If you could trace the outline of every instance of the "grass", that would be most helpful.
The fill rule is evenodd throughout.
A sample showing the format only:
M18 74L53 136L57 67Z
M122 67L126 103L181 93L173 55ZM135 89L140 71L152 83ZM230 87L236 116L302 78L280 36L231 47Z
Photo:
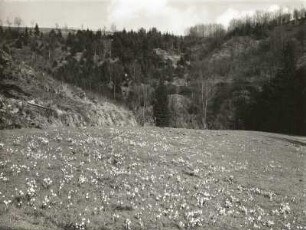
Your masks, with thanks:
M107 128L58 129L42 130L28 129L0 131L0 229L161 229L306 229L305 172L305 138L257 132L229 131L202 131L179 129L139 128L140 127L118 128Z

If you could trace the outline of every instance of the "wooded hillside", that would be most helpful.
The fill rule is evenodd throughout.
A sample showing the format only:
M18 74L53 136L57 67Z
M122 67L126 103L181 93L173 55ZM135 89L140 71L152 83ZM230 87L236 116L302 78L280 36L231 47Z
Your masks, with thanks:
M141 29L137 31L117 31L111 34L104 31L79 30L62 33L61 29L53 29L48 32L41 33L38 25L34 28L0 27L1 48L15 58L48 73L58 80L78 86L85 90L92 91L124 104L134 112L139 123L143 125L154 125L159 115L154 112L154 103L157 99L155 93L160 83L164 84L168 100L168 109L158 108L159 113L169 113L169 125L173 127L221 129L247 129L299 134L306 134L306 96L305 69L306 63L305 8L289 13L278 12L274 13L258 12L255 16L232 20L228 30L217 24L204 25L196 25L190 28L186 37L160 33L155 27L149 30Z

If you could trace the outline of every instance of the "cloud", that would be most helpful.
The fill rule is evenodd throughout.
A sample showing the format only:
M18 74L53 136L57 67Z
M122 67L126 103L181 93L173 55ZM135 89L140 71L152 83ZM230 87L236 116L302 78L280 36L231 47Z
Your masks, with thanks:
M142 27L147 29L155 27L164 32L168 31L177 34L183 34L185 29L186 28L200 22L205 22L207 14L204 8L202 12L198 13L196 5L191 5L188 7L183 9L178 7L174 4L170 4L170 1L166 0L141 0L143 1L135 0L113 0L108 10L108 23L116 25L118 29L126 28L127 29L138 29Z
M232 18L237 17L237 18L254 14L256 10L268 10L272 12L287 8L300 7L302 2L306 3L306 0L59 0L0 0L0 18L3 22L8 18L12 19L16 16L20 16L27 25L33 20L43 26L47 27L54 26L56 22L62 25L67 23L69 27L74 27L78 28L82 25L86 28L96 29L105 27L109 28L114 23L119 30L123 28L137 30L142 27L147 29L155 27L164 32L168 31L177 34L184 34L185 29L196 24L211 23L216 22L228 26Z
M267 10L268 12L273 13L281 11L284 13L288 13L292 11L293 9L294 8L289 9L288 7L281 6L276 4L275 5L271 5Z
M222 14L217 18L216 22L222 24L227 28L229 25L231 20L234 18L238 19L241 18L248 16L252 16L254 15L256 11L254 10L249 10L239 11L235 9L229 8Z
M278 5L274 4L275 5L271 5L268 9L269 12L275 12L280 10L282 8Z
M159 16L163 13L163 11L166 7L166 0L147 1L147 0L140 1L136 0L114 0L111 4L109 17L116 22L121 23L124 21L129 21L142 18L143 17L149 18Z
M214 23L214 22L222 24L226 27L228 27L230 22L233 18L241 18L247 16L251 16L255 14L257 10L269 10L270 12L274 12L284 8L284 2L288 2L288 0L278 0L278 4L273 0L261 0L254 2L254 0L242 0L238 1L228 0L156 0L112 0L108 9L108 26L115 24L118 30L123 28L136 30L142 27L147 29L155 27L164 32L168 31L177 34L184 34L185 29L196 24L209 23ZM291 2L298 2L302 0L291 0Z

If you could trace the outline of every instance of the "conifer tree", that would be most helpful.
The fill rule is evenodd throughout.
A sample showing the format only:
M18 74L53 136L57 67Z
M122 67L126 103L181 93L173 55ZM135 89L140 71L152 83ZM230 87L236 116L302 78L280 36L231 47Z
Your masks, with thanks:
M37 22L34 29L34 34L35 36L39 36L40 34L40 32Z
M153 110L155 121L156 126L162 127L166 127L169 126L169 122L170 116L168 105L168 94L166 86L164 85L164 81L162 80L161 79L159 85L155 91L155 96L153 104Z

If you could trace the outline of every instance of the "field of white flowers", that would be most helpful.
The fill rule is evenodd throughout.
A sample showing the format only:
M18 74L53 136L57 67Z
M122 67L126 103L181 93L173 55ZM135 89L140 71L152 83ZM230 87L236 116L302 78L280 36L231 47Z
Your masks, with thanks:
M139 229L279 229L291 230L306 229L306 138L255 132L221 131L201 131L178 129L142 128L94 128L39 130L28 129L0 131L0 229L20 230L47 229L63 229L67 230L80 229L122 229L126 230Z

